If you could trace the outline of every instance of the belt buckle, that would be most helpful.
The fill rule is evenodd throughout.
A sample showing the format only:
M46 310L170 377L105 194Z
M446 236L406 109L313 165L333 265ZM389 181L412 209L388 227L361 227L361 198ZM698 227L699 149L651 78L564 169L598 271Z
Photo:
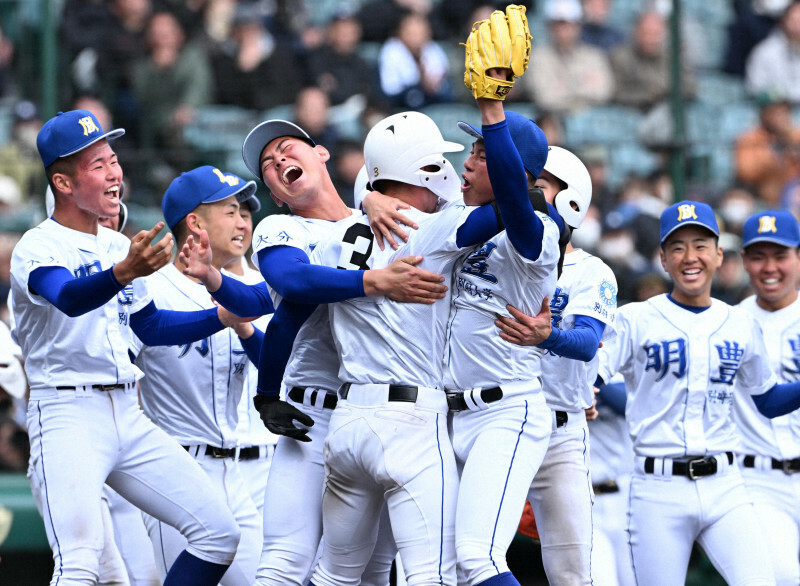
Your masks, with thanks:
M796 458L789 460L782 460L782 469L784 473L790 475L794 473L800 472L800 458Z
M226 453L226 449L222 448L218 448L214 446L211 446L211 455L213 458L217 458L219 459L228 457L228 454Z
M695 480L698 478L712 475L717 472L717 463L716 458L713 457L709 458L704 458L687 461L688 476L690 480ZM708 463L710 466L710 470L706 473L700 470L695 471L695 465L703 465Z
M95 385L99 390L104 391L109 391L118 388L118 384L107 384L105 385Z

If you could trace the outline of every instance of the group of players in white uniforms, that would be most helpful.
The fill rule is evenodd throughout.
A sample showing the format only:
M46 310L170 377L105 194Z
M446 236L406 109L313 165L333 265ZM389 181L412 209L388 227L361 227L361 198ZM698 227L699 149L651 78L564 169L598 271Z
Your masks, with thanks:
M398 552L407 584L519 585L504 559L527 500L535 511L547 578L554 584L683 584L695 540L730 584L800 584L798 498L800 458L796 409L800 404L800 333L797 312L800 228L788 212L761 212L744 225L743 258L757 294L735 309L710 298L711 280L721 261L716 218L704 202L680 202L664 210L661 221L662 264L674 282L672 293L617 309L615 277L601 260L569 244L591 204L590 174L575 155L547 142L536 123L504 108L501 101L478 99L482 125L458 124L473 141L461 180L445 156L464 147L444 140L433 121L416 111L391 115L373 126L365 140L366 186L356 185L364 214L343 204L326 170L329 152L291 122L270 119L254 128L243 143L245 165L291 213L267 217L252 233L252 270L243 260L252 230L247 214L259 209L254 183L205 165L180 175L163 195L164 220L172 233L152 244L163 222L129 240L98 222L119 213L122 172L110 142L125 131L104 132L91 112L62 112L44 125L37 144L56 201L52 216L23 236L11 260L14 334L23 350L30 387L31 479L56 562L52 584L137 583L134 579L104 577L109 528L100 505L104 483L142 511L160 583L168 584L385 585ZM624 414L632 444L617 468L589 466L592 426L619 434L620 416L587 423L597 384L603 405ZM601 495L628 495L626 513L593 514L593 501ZM257 416L276 438L246 430ZM386 247L392 232L401 243Z

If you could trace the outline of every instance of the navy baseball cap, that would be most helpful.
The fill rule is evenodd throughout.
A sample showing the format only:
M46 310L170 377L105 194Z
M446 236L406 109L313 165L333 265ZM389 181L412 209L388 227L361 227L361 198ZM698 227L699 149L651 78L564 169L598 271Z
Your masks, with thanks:
M715 214L710 206L705 203L696 201L686 200L675 203L664 210L661 215L660 224L660 241L662 245L669 235L676 230L687 225L697 225L706 228L718 237L720 233Z
M285 136L298 138L304 140L313 146L317 146L309 135L301 128L295 124L286 120L272 119L261 123L251 130L245 139L242 149L243 158L246 166L254 176L263 181L260 165L260 159L263 149L274 139Z
M750 245L759 242L770 242L783 246L793 248L800 246L800 227L795 217L789 212L785 210L773 210L756 213L748 217L743 226L742 235L742 247L745 248Z
M506 110L505 115L508 128L514 144L521 156L524 166L534 177L538 178L545 165L548 154L548 143L544 133L534 120L525 117L515 112ZM480 129L466 122L458 121L458 128L477 139L484 139Z
M214 167L205 165L183 173L172 181L166 191L162 200L162 209L165 220L171 230L191 212L201 204L217 202L234 195L239 203L248 202L252 212L257 212L260 208L260 203L255 195L256 185L254 181L246 181L234 174L226 174Z
M104 132L95 116L87 110L78 109L66 112L58 112L56 116L47 121L40 130L37 137L37 146L44 168L48 167L59 158L70 156L103 139L114 139L125 134L125 129L115 129L108 132Z

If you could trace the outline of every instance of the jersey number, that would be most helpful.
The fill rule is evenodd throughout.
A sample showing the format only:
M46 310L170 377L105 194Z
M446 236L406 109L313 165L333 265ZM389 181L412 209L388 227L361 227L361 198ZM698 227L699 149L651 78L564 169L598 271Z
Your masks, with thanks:
M360 223L355 223L346 230L342 240L342 249L337 267L338 269L353 270L369 270L367 262L372 252L374 240L374 236L368 225Z

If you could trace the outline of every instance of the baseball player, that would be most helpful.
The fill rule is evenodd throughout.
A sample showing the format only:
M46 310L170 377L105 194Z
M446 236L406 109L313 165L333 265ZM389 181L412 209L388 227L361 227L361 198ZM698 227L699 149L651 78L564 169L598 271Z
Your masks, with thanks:
M343 223L348 223L361 213L346 207L336 191L324 165L330 154L297 125L281 120L269 120L252 129L243 145L244 161L252 173L266 184L275 202L289 207L292 214L268 216L255 228L253 260L269 287L247 287L216 272L208 263L203 243L191 242L181 251L193 275L201 279L221 304L242 315L260 315L274 302L278 309L286 303L313 301L326 302L369 294L391 294L407 300L420 300L428 294L431 302L442 295L441 277L399 261L387 269L348 273L312 264L308 257L325 235ZM323 444L340 383L338 376L339 363L329 323L327 306L318 307L299 333L294 349L288 344L284 361L292 356L282 380L286 390L286 401L277 399L284 367L277 373L268 362L275 359L273 345L264 343L259 369L259 393L255 402L268 429L281 434L271 467L272 481L267 484L264 511L264 542L256 583L274 586L306 584L318 552L322 531L321 499L324 479ZM370 573L388 576L392 554L382 569L370 569ZM263 378L273 375L278 385L265 384ZM306 427L295 428L293 418Z
M741 448L738 455L738 463L768 546L777 584L783 585L800 584L800 463L800 415L796 412L772 419L765 418L747 397L735 395L733 401L733 416L741 434ZM800 229L793 215L785 210L770 210L751 215L743 224L742 259L755 294L738 305L752 315L761 327L769 361L779 380L785 382L800 380L797 361L800 356L800 303L798 299L797 284L800 277Z
M238 411L248 364L245 348L250 341L258 341L251 354L257 359L260 353L260 338L251 336L244 341L231 329L225 329L190 344L161 347L140 344L134 363L146 374L140 383L142 408L148 417L186 449L210 478L216 492L222 495L240 530L242 537L233 563L221 580L222 585L252 586L261 550L262 523L236 460ZM257 210L256 184L210 166L200 166L175 178L164 194L162 208L166 222L180 249L190 234L197 236L205 230L218 269L229 264L239 264L246 250L244 246L245 223L239 213L240 202L248 201ZM189 311L213 308L214 304L204 286L183 275L180 259L146 278L148 290L159 307L175 311ZM155 553L156 564L162 577L186 545L186 539L179 531L146 514L145 521Z
M55 200L54 215L23 235L13 253L11 267L15 336L23 351L31 391L27 417L31 443L32 481L42 496L43 516L54 559L53 584L85 584L97 581L100 550L104 543L100 501L104 481L136 506L181 529L189 541L165 579L164 584L217 584L233 559L240 535L233 517L211 488L207 477L184 449L146 418L139 407L136 381L141 375L128 358L129 327L140 336L166 344L187 343L214 333L234 321L221 310L173 314L156 309L141 278L168 263L173 239L169 236L151 246L163 223L138 234L131 240L98 224L99 218L118 216L122 170L108 140L122 135L124 130L103 131L93 114L82 109L61 113L47 121L38 134L37 145Z
M693 543L697 540L725 580L732 584L775 584L765 540L733 453L740 450L740 437L730 415L734 394L749 395L761 413L771 418L788 413L800 406L800 383L776 384L776 377L765 358L766 352L761 331L752 315L741 309L710 298L712 278L721 263L722 251L718 244L719 229L712 209L705 203L684 200L666 208L660 217L661 263L673 281L672 292L621 307L617 317L617 335L600 349L599 383L609 380L617 371L623 374L627 393L626 416L635 454L634 471L630 486L629 517L629 542L637 584L683 584Z
M544 349L541 367L542 383L547 404L553 412L554 422L546 454L530 486L528 497L533 509L540 535L543 562L549 581L555 584L591 584L590 555L592 547L592 490L589 471L589 444L585 410L593 406L593 385L597 371L596 351L600 342L612 336L616 309L616 280L610 268L598 258L574 247L567 241L562 271L550 302L552 329L547 338L537 345ZM542 191L545 199L555 207L571 231L579 227L591 203L591 180L587 169L575 155L563 148L550 146L543 170L534 185ZM527 316L520 316L520 323L507 317L500 320L502 339L519 344L533 343L523 335Z

